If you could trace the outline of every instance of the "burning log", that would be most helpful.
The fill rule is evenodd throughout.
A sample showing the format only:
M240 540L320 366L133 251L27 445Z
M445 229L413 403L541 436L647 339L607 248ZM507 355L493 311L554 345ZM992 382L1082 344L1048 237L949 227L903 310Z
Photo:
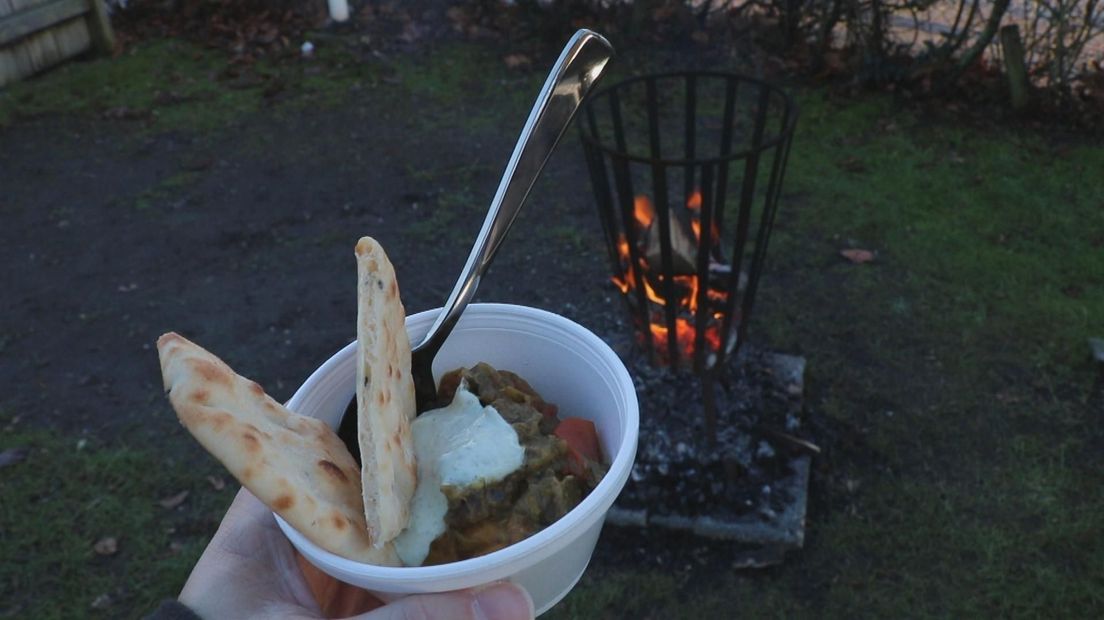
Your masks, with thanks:
M638 327L657 363L663 365L699 359L697 365L712 366L723 341L727 351L735 345L735 338L721 338L732 268L721 260L718 225L714 220L707 241L709 247L704 268L698 265L701 240L701 191L695 190L687 198L684 208L669 209L667 231L670 244L669 269L663 260L662 245L663 229L651 199L644 195L634 196L632 222L636 247L632 249L625 235L620 236L617 250L622 272L611 279L632 303L641 298L647 307L637 309L634 315L647 317L646 323ZM673 347L670 338L672 325L675 331ZM738 289L746 282L746 278L739 278ZM703 348L698 359L698 348Z
M684 213L672 209L668 211L668 221L672 267L673 275L694 275L697 250L697 242L691 228L691 223ZM662 228L651 204L651 200L645 196L637 196L635 201L636 207L634 211L636 221L643 229L643 233L639 236L642 253L647 265L662 265Z

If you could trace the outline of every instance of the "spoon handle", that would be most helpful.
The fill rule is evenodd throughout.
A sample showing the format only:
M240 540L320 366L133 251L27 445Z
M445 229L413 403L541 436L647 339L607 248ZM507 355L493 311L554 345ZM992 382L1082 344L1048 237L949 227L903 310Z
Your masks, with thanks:
M584 29L578 31L567 44L548 77L532 109L513 151L481 229L465 265L446 303L420 344L413 348L415 355L432 360L476 291L482 276L490 264L557 143L565 132L583 99L600 76L612 55L612 48L606 39L594 32Z

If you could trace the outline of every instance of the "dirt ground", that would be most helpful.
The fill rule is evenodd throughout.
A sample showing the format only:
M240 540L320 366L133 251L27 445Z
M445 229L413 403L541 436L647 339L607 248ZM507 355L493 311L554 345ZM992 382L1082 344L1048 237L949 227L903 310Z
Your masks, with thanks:
M175 422L162 396L154 341L163 331L176 330L199 342L263 385L278 399L286 399L311 370L355 335L355 267L352 248L362 234L379 238L395 262L408 313L436 307L443 301L467 255L514 139L512 130L420 132L418 109L399 110L366 97L350 108L300 113L293 124L259 117L209 137L177 134L134 137L126 124L60 120L23 123L0 134L0 182L7 203L0 241L6 308L0 323L8 384L21 387L3 397L3 406L39 424L98 435L123 433L162 448L182 445ZM528 304L561 313L607 333L617 320L598 240L599 224L590 207L580 149L572 133L556 154L479 291L478 300ZM157 191L163 179L184 174L187 184L172 192ZM526 110L517 110L502 126L520 128ZM464 196L443 215L436 208L451 195Z

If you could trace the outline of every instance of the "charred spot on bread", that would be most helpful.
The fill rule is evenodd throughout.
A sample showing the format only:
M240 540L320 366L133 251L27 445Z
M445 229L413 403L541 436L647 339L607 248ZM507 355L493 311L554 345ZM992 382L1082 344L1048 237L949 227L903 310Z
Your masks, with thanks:
M195 371L203 380L214 383L226 385L231 385L232 379L229 373L218 365L211 361L203 359L193 359L189 360Z
M348 477L337 465L327 459L318 460L318 464L321 469L329 475L340 480L341 482L346 483L348 482Z
M339 513L334 513L331 517L332 524L336 530L342 530L349 525L348 519Z
M248 452L253 453L261 451L261 443L257 436L247 430L242 435L244 449Z
M281 495L273 501L272 507L276 512L288 510L295 505L295 498L291 495Z
M272 436L270 433L263 431L254 425L250 423L246 423L246 428L251 432L256 435L264 438L267 440L271 440Z
M216 433L220 433L228 425L233 423L233 417L228 413L224 411L218 411L209 417L210 424L212 428Z

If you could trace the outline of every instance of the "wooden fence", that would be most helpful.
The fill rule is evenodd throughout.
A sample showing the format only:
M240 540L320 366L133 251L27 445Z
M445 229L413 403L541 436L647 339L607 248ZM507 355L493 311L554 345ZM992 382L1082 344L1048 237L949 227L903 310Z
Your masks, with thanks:
M48 68L70 58L92 50L102 53L110 53L114 45L114 37L103 0L0 0L0 87Z

